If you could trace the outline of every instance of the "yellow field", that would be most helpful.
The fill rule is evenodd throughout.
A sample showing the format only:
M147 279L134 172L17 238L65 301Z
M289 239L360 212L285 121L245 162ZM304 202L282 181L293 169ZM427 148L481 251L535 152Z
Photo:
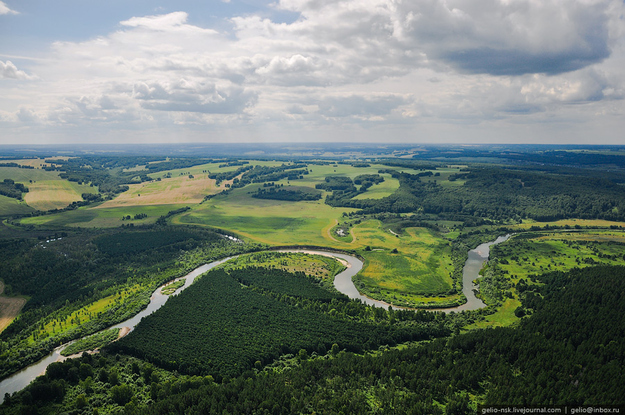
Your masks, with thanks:
M82 193L97 193L97 188L85 184L81 185L75 183L60 179L54 180L34 181L36 182L26 184L29 189L28 193L24 194L24 199L27 204L35 209L42 210L61 209L76 201L82 201Z
M206 174L202 174L190 179L188 175L162 179L161 181L146 182L138 184L129 185L129 190L118 195L115 199L105 202L96 208L108 208L128 206L137 206L192 203L193 204L200 203L206 195L215 194L225 189L224 185L228 182L223 182L220 187L216 187L215 180L208 178Z
M0 333L7 327L11 324L14 319L18 316L22 308L25 304L27 300L22 297L9 297L2 295L4 288L4 283L0 280Z

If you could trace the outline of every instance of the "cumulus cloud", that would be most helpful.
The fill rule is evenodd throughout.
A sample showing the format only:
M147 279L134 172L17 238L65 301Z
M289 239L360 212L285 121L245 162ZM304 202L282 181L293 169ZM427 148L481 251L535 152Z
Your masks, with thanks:
M218 87L213 84L196 83L183 80L173 83L139 83L134 86L133 96L141 102L141 107L152 110L169 111L194 112L212 114L232 114L241 112L255 103L257 98L256 94L236 86L224 87Z
M601 61L610 55L610 25L615 1L507 0L490 0L474 2L464 0L384 1L282 0L278 5L287 10L301 12L301 20L291 25L275 25L251 19L237 21L239 28L247 32L255 30L259 36L282 32L313 33L325 42L339 44L348 49L369 53L368 57L375 62L376 57L391 59L394 64L419 65L443 63L464 72L500 75L520 75L530 73L556 74L576 70Z
M173 32L208 33L213 34L218 33L210 29L205 29L195 26L187 24L188 14L185 12L174 12L169 14L140 17L134 17L128 20L120 22L121 25L129 27L140 28L152 31Z
M281 13L287 11L296 18L288 22L272 20L270 12L233 17L222 23L220 31L191 24L187 12L135 17L122 21L114 31L80 42L53 42L50 60L37 68L37 74L46 80L45 103L35 83L4 82L22 89L0 91L4 99L16 102L9 112L14 115L20 104L36 110L37 118L60 124L77 124L91 122L146 125L222 123L236 130L243 115L252 126L290 122L308 126L351 124L361 121L378 121L410 125L428 122L486 123L506 119L531 119L541 113L558 114L564 108L613 102L613 109L603 112L615 114L623 104L625 81L621 68L625 62L623 3L618 0L488 0L473 2L466 0L283 0L271 5ZM34 78L8 61L0 64L0 77L16 79ZM28 112L19 118L28 123ZM20 87L33 84L31 90Z
M19 13L15 11L10 9L3 1L0 1L0 15L11 14L17 14Z
M30 75L23 71L18 69L11 61L4 62L0 61L0 78L11 79L28 80L35 79L35 77Z

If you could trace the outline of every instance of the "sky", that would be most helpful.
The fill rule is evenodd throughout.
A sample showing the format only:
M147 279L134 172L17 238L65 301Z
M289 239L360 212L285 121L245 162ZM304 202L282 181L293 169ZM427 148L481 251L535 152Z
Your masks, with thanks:
M271 1L165 0L1 0L0 5L0 144L302 142L439 143L625 144L625 5L623 0L282 0Z

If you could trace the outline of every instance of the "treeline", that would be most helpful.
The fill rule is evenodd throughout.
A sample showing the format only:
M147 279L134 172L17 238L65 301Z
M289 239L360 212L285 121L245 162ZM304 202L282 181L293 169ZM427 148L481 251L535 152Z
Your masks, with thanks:
M307 164L296 164L286 165L285 164L276 167L260 166L255 166L254 169L247 172L242 176L241 181L247 183L258 183L279 181L283 179L294 180L301 178L301 176L309 174L307 168Z
M20 183L16 183L11 179L4 179L0 184L0 195L2 195L20 200L22 200L22 193L26 193L30 191L27 187Z
M269 189L260 188L257 192L251 194L252 198L291 201L312 201L321 199L321 193L319 192L287 189L277 189L273 187L269 187Z
M22 165L17 163L11 162L7 163L0 163L0 167L12 167L26 169L34 169L34 167L29 165Z
M325 178L324 182L316 185L315 188L332 192L332 194L326 197L326 203L332 206L341 206L349 202L354 197L367 191L372 185L384 182L384 178L378 174L363 174L355 177L353 181L350 177L340 176L329 176ZM360 189L357 189L355 185L361 185Z
M488 149L482 150L478 150L459 147L453 149L453 153L450 153L449 149L431 149L413 156L414 159L435 159L446 158L450 159L461 158L489 158L498 161L497 159L512 161L519 163L531 163L543 165L588 166L612 166L625 167L625 157L618 154L595 153L584 151L548 150L547 151L537 148L528 150L520 148L499 150ZM600 151L606 151L602 147Z
M237 169L233 171L227 172L215 173L209 174L209 178L216 180L216 185L219 185L221 182L234 179L234 178L243 173L254 168L255 166L247 165Z
M279 290L309 296L293 285L279 285L272 279L262 283L258 277L244 277L238 272L234 274L251 284L258 284L278 295L268 296L256 290L242 288L239 280L223 270L214 270L204 276L179 295L171 298L163 307L143 320L130 335L107 347L111 351L131 354L168 369L188 374L212 375L217 379L227 376L235 376L253 367L256 361L268 363L287 353L297 353L302 350L324 354L336 343L342 348L357 352L387 344L411 340L422 340L449 333L444 327L383 325L362 323L317 312L313 309L302 307L302 300L275 301L288 294L274 291ZM338 301L347 304L351 301Z

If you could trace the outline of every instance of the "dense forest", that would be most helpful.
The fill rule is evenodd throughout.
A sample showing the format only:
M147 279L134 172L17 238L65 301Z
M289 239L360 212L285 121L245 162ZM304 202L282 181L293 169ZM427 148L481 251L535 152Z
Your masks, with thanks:
M182 275L193 267L201 264L203 260L256 249L254 245L241 246L209 230L195 229L182 230L156 227L152 229L123 230L92 232L58 233L48 240L8 239L0 241L0 258L3 264L0 268L0 279L6 284L4 292L13 295L28 295L29 300L18 318L0 334L0 379L47 354L51 349L67 341L92 333L129 318L147 305L150 295L158 285ZM201 252L203 256L182 263L178 261L181 252ZM98 300L110 303L104 310L88 311L86 305Z
M357 192L349 178L329 177L316 187L334 191L326 198L326 203L332 206L350 207L361 209L367 213L394 212L398 213L419 212L434 214L456 214L500 220L527 218L542 221L549 221L568 218L576 218L618 220L625 220L625 187L604 179L589 177L582 180L574 176L555 174L542 174L534 172L496 168L476 168L469 172L452 177L449 180L464 180L463 186L445 187L433 181L420 180L426 175L403 173L392 170L382 170L400 181L400 188L393 195L380 199L352 199Z
M35 407L49 414L75 409L125 407L127 413L164 414L261 413L287 414L296 413L350 413L463 414L476 413L476 404L559 405L624 405L625 401L622 391L625 375L621 369L625 358L625 347L622 341L625 323L621 317L625 311L625 267L596 267L541 275L535 285L524 293L523 306L533 311L519 326L474 331L428 342L412 347L386 350L382 353L357 354L334 345L323 355L312 355L305 351L276 360L263 368L263 364L253 365L239 375L216 382L214 377L173 376L147 363L106 353L51 365L47 374L22 392L13 396L1 407L5 414L29 413Z
M148 317L128 336L109 346L111 350L136 356L168 369L195 375L211 375L218 379L227 376L235 376L253 367L256 361L268 363L284 354L302 351L324 354L336 343L342 348L359 352L386 344L415 340L422 340L448 334L449 330L428 317L420 324L412 318L411 325L366 323L350 317L345 311L359 313L368 308L361 305L349 306L350 301L343 296L330 293L317 286L309 277L277 270L264 270L259 267L227 272L214 270L197 280L191 288L170 299L167 304Z
M252 198L263 199L295 201L300 201L307 200L312 201L321 199L321 193L319 192L310 191L286 189L277 189L273 187L269 187L268 189L260 188L257 192L252 194Z

